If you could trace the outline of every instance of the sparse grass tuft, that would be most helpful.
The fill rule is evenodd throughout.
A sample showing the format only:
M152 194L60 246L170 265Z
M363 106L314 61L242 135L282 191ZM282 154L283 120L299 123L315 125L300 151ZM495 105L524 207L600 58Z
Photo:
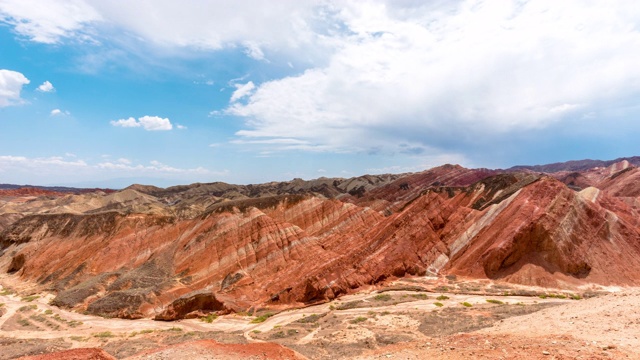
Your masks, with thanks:
M70 336L70 339L74 341L83 342L89 341L87 340L89 339L88 337L76 336Z
M379 294L374 297L374 300L379 301L388 301L392 299L391 295L387 294Z
M440 307L445 306L443 304L439 302L435 302L434 305L438 307Z
M26 296L21 298L21 301L30 302L34 301L34 300L39 298L41 296L35 295L29 295L31 296Z
M499 304L500 305L505 303L499 300L491 299L490 299L485 300L489 303L495 304Z
M100 338L110 338L115 336L112 332L108 331L106 331L104 332L95 333L94 332L93 337Z
M44 314L49 315L53 314L53 311L49 309L48 309L44 311Z
M448 300L449 298L450 297L443 295L441 295L436 298L436 299L440 301L444 300Z
M5 296L12 295L15 293L10 289L6 288L4 289L0 292L0 296Z
M211 313L206 316L200 318L200 320L207 323L211 323L218 318L218 315L214 313Z
M461 304L466 307L472 307L473 305L471 303L467 302L462 302Z
M419 300L425 300L429 297L425 294L422 293L418 294L411 294L411 298L412 297Z
M152 333L155 331L152 329L146 329L142 330L139 333L141 334L145 334Z
M365 317L360 316L350 321L351 324L355 324L363 322L367 320L367 318Z
M172 327L168 329L165 329L162 331L167 332L182 332L183 330L183 328L179 327Z
M23 306L18 309L19 312L23 312L31 310L33 310L37 309L37 305L33 304L34 305L29 305Z
M264 314L255 318L251 320L251 323L261 323L267 320L268 318L273 316L275 314L270 313L266 313Z
M30 326L31 324L28 320L24 319L20 319L19 321L18 319L18 323L21 325L27 327L25 326Z
M258 334L262 332L261 331L256 329L257 330L252 330L252 333Z
M580 300L583 298L578 294L573 294L569 297L573 300Z

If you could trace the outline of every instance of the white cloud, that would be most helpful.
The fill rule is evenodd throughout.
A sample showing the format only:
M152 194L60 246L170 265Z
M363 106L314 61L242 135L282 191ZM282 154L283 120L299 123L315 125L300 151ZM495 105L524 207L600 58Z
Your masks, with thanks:
M120 119L116 121L110 121L111 125L115 126L124 127L142 127L148 131L162 131L171 130L173 127L169 119L156 116L143 116L137 120L132 117L125 119Z
M89 181L97 179L101 181L111 178L159 176L178 181L211 181L218 177L229 175L229 170L213 171L203 167L187 168L182 168L170 166L158 161L151 161L147 164L136 163L126 158L120 158L114 161L104 160L94 163L79 159L66 153L65 156L39 157L34 158L22 156L0 155L0 173L6 181L24 182L18 179L28 178L30 183L35 184L70 183L69 173L74 173L74 181Z
M246 127L236 134L243 139L299 139L315 145L310 149L338 151L367 151L371 150L404 151L397 144L402 141L419 152L421 147L437 153L437 148L428 148L430 144L448 138L450 143L461 136L479 138L543 128L590 110L612 99L636 99L640 91L640 31L636 25L640 19L640 8L629 2L536 1L532 2L468 0L439 6L390 2L356 2L335 10L336 22L345 25L345 31L330 33L333 50L327 64L306 70L301 74L265 82L247 92L238 86L225 113L244 118Z
M179 124L176 124L176 128L180 130L184 130L188 128L187 127L183 125Z
M202 167L192 168L178 168L167 165L155 160L149 162L149 165L133 164L128 159L120 159L115 162L102 162L95 165L96 168L110 170L120 170L133 171L139 174L150 174L157 173L176 174L219 175L227 174L229 171L213 172Z
M0 169L6 170L18 168L23 169L27 168L36 170L42 167L54 166L58 168L62 168L66 169L73 168L82 168L87 166L86 162L82 160L70 161L66 160L62 157L57 156L51 157L29 158L21 156L16 156L0 155Z
M131 117L127 118L129 119L120 119L116 121L110 121L111 125L116 126L128 128L126 127L140 127L141 125L135 118Z
M235 84L236 89L233 93L230 99L231 102L235 102L244 97L249 96L256 87L254 83L250 81L245 84Z
M145 130L151 131L164 130L172 130L172 125L168 118L161 118L157 116L144 116L138 119L139 122Z
M90 35L85 29L86 25L101 20L100 16L95 9L82 0L66 0L62 1L48 0L0 0L0 21L10 24L18 34L26 37L35 42L51 44L57 43L63 38L72 38L82 40L90 40Z
M55 91L55 89L51 82L47 81L46 81L38 87L37 90L43 92L51 92Z
M259 46L255 43L250 41L244 43L245 49L245 54L246 54L250 57L256 60L265 60L265 56L263 52Z
M24 103L20 96L23 85L29 84L30 82L22 73L4 69L0 69L0 108L13 105Z
M69 111L63 111L59 109L54 109L50 111L50 116L56 116L65 115L67 116L71 114Z

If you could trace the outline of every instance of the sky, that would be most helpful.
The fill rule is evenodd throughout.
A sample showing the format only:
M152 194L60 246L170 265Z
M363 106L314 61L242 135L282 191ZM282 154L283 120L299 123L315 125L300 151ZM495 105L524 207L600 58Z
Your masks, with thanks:
M0 183L122 188L135 182L160 186L219 181L237 184L420 171L447 163L471 167L504 168L590 158L605 160L640 154L640 5L639 1L507 0L268 1L204 0L0 0Z

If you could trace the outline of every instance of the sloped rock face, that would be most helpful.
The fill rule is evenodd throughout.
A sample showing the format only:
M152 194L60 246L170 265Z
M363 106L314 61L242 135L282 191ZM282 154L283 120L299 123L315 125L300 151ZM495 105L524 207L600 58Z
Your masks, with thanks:
M102 315L128 318L151 317L164 321L207 312L243 311L264 306L290 306L324 301L394 277L448 274L544 286L571 286L590 283L627 285L640 283L640 201L637 197L637 169L625 163L580 174L589 185L578 192L555 178L535 173L506 173L448 165L420 173L397 176L348 179L329 184L326 180L237 187L220 183L165 189L136 186L114 195L82 214L31 214L13 222L0 233L0 268L58 293L53 304ZM192 212L184 217L176 210L182 193ZM276 194L257 196L261 190ZM124 209L147 209L141 213Z

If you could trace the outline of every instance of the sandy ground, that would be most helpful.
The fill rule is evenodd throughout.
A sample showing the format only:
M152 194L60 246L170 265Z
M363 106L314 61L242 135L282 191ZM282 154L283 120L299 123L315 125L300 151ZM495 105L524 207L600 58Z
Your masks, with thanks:
M591 359L640 358L640 312L636 311L640 303L640 289L599 289L601 295L586 299L572 300L568 291L564 298L535 296L535 292L550 293L544 289L524 289L487 282L465 283L439 279L428 292L402 289L417 280L396 282L384 292L370 291L344 297L329 303L278 313L259 323L253 322L253 316L224 315L209 323L194 319L171 322L162 322L145 319L137 320L107 319L68 311L47 305L53 295L39 294L35 298L0 290L0 360L68 349L94 347L101 348L117 358L129 358L147 352L147 358L180 358L201 357L215 347L201 346L195 353L187 347L178 344L207 339L229 344L277 343L311 359L478 359ZM526 290L529 296L513 295ZM602 296L602 290L614 291Z

